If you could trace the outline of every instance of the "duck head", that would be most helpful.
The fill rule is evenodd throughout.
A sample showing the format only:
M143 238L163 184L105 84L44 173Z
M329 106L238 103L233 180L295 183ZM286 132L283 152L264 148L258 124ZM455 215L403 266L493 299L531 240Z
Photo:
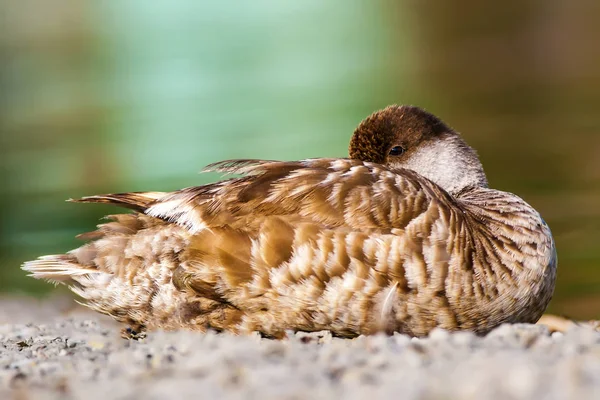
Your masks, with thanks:
M354 133L349 146L349 158L383 164L394 170L410 169L427 178L454 195L469 187L487 187L488 183L482 166L474 149L467 144L459 134L434 115L418 107L393 105L372 114L360 123Z

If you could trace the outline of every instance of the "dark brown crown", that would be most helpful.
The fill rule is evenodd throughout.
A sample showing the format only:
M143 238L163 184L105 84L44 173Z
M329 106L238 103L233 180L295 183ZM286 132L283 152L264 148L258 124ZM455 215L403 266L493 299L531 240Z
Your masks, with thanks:
M384 164L389 151L392 145L401 145L407 149L414 149L422 142L452 131L447 125L434 115L420 108L412 106L402 106L392 105L374 113L361 122L355 131L349 145L349 158Z

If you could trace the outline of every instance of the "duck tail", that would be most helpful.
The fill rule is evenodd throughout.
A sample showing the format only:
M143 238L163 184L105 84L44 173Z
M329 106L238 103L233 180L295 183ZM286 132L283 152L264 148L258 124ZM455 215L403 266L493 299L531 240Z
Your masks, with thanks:
M97 279L104 275L109 276L109 274L103 272L93 267L88 267L81 265L73 255L69 254L61 255L49 255L40 257L36 260L25 262L21 268L29 273L28 276L38 279L42 279L55 284L64 284L75 288L80 286L80 280L89 280L93 277Z
M170 262L155 259L152 247L156 241L156 230L151 229L159 223L155 218L138 213L108 216L109 222L98 225L98 230L78 236L89 242L64 254L42 256L32 261L25 262L22 267L31 277L67 286L79 298L77 302L94 310L112 317L121 322L136 326L141 326L150 321L158 326L165 326L164 321L176 321L178 316L171 316L172 310L167 306L178 303L179 299L169 285L160 285L163 279L170 279ZM163 238L168 249L181 245L183 239L175 235ZM165 310L162 314L155 310Z

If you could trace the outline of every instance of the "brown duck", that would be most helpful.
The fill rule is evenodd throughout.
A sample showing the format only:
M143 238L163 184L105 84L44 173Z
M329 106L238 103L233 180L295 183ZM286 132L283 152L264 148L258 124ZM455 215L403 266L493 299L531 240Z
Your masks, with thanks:
M254 160L234 160L213 164L206 169L243 176L173 192L138 192L85 197L75 202L115 204L132 209L134 213L114 215L95 231L80 236L90 242L63 255L47 255L22 266L35 278L66 284L87 306L138 329L210 329L240 333L257 331L266 336L279 337L287 330L315 331L326 330L347 337L384 331L424 336L435 327L484 333L504 322L536 322L552 297L558 261L551 232L539 213L516 195L488 188L486 176L474 150L455 132L434 115L414 106L390 106L369 116L356 129L349 145L349 159L312 159L289 162Z

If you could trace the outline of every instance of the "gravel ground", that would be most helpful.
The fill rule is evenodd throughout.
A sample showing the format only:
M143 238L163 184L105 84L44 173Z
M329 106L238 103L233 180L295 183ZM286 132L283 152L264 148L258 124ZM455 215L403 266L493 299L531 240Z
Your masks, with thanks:
M180 332L156 332L139 341L120 339L119 326L103 317L72 306L72 300L49 300L41 303L26 299L0 299L0 399L171 399L192 398L217 399L364 399L600 399L600 333L591 328L574 326L565 333L550 333L544 325L508 325L499 327L485 337L477 337L469 333L452 333L436 330L427 339L413 339L402 335L361 337L351 340L333 338L326 332L310 334L290 334L290 338L282 341L262 339L257 336L237 337L225 334Z

